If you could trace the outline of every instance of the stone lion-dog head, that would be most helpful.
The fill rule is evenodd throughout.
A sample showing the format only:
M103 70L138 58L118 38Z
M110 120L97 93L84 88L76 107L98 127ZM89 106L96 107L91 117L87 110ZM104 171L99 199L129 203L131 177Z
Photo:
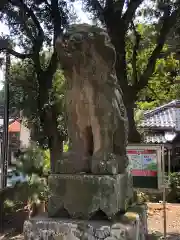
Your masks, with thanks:
M57 39L56 44L56 49L61 63L63 68L68 69L73 66L78 66L80 65L86 67L90 64L95 60L98 61L98 65L102 64L111 71L114 67L115 62L116 58L115 50L111 44L109 37L105 30L101 28L87 24L75 24L70 26L64 34L62 38Z

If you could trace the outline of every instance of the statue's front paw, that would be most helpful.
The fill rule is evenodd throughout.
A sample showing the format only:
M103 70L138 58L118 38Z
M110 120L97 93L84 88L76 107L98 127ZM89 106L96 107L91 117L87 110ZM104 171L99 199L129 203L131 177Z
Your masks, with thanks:
M110 174L115 175L113 174L118 174L118 168L119 170L117 156L115 154L111 153L102 154L98 153L97 155L93 155L92 160L91 169L92 173L97 174Z

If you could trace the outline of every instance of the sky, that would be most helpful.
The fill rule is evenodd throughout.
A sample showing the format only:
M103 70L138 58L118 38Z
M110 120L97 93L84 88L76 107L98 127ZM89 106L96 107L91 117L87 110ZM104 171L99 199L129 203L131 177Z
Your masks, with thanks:
M76 2L74 5L75 10L78 16L78 20L79 18L80 22L85 23L89 23L91 22L89 18L89 15L88 14L83 12L82 9L82 4L80 2ZM8 34L8 29L4 24L0 23L0 33L7 34ZM3 86L2 82L4 78L4 73L2 68L0 68L0 90L1 90Z

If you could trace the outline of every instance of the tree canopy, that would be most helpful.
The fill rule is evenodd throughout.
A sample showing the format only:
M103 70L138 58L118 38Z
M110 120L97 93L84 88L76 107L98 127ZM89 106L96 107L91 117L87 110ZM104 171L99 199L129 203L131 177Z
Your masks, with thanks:
M180 13L180 0L173 1L171 0L164 1L160 0L144 1L146 0L128 0L130 1L122 0L117 1L111 0L82 0L87 11L90 11L93 15L93 17L99 20L103 26L105 26L109 34L111 41L115 48L117 57L116 62L116 72L119 82L119 84L123 92L124 101L127 111L129 123L129 141L132 142L140 141L140 137L136 130L133 111L135 103L138 99L139 92L146 87L154 72L156 67L156 63L162 52L168 36L174 32L177 26ZM148 48L148 52L144 52L147 56L146 60L140 65L141 54L142 52L140 48L146 48L147 43L152 46ZM138 18L147 25L146 34L142 33L140 26L138 23ZM148 26L154 31L151 31L151 37L148 35ZM130 78L128 70L130 64L131 66L131 73ZM129 35L131 35L132 42L130 44L128 40ZM128 50L131 46L131 51Z
M166 103L166 102L176 98L179 96L179 88L178 79L180 79L179 72L180 65L177 56L176 52L172 52L171 47L167 44L165 44L161 52L161 55L157 58L154 70L151 77L149 78L147 86L140 91L137 96L137 102L147 102L146 106L153 107ZM154 26L150 24L151 25L141 24L137 24L137 30L141 35L141 41L139 45L136 70L138 76L141 75L146 67L148 60L151 55L152 49L154 49L154 45L156 44L156 40L154 34ZM133 77L133 64L131 60L131 57L133 53L133 37L134 37L131 33L127 36L126 49L127 75L128 81L130 85L133 85L134 78Z

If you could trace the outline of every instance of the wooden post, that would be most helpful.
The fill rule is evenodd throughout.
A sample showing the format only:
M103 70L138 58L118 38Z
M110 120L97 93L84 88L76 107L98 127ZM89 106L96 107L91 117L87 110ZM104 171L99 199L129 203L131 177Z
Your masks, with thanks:
M166 208L166 186L167 182L166 184L165 168L164 150L164 147L162 147L162 176L163 180L162 178L163 182L162 180L163 184L163 197L162 195L163 199L163 231L164 229L163 234L164 239L166 239L167 231L167 223Z
M171 151L172 150L168 149L168 178L170 176L171 170Z

